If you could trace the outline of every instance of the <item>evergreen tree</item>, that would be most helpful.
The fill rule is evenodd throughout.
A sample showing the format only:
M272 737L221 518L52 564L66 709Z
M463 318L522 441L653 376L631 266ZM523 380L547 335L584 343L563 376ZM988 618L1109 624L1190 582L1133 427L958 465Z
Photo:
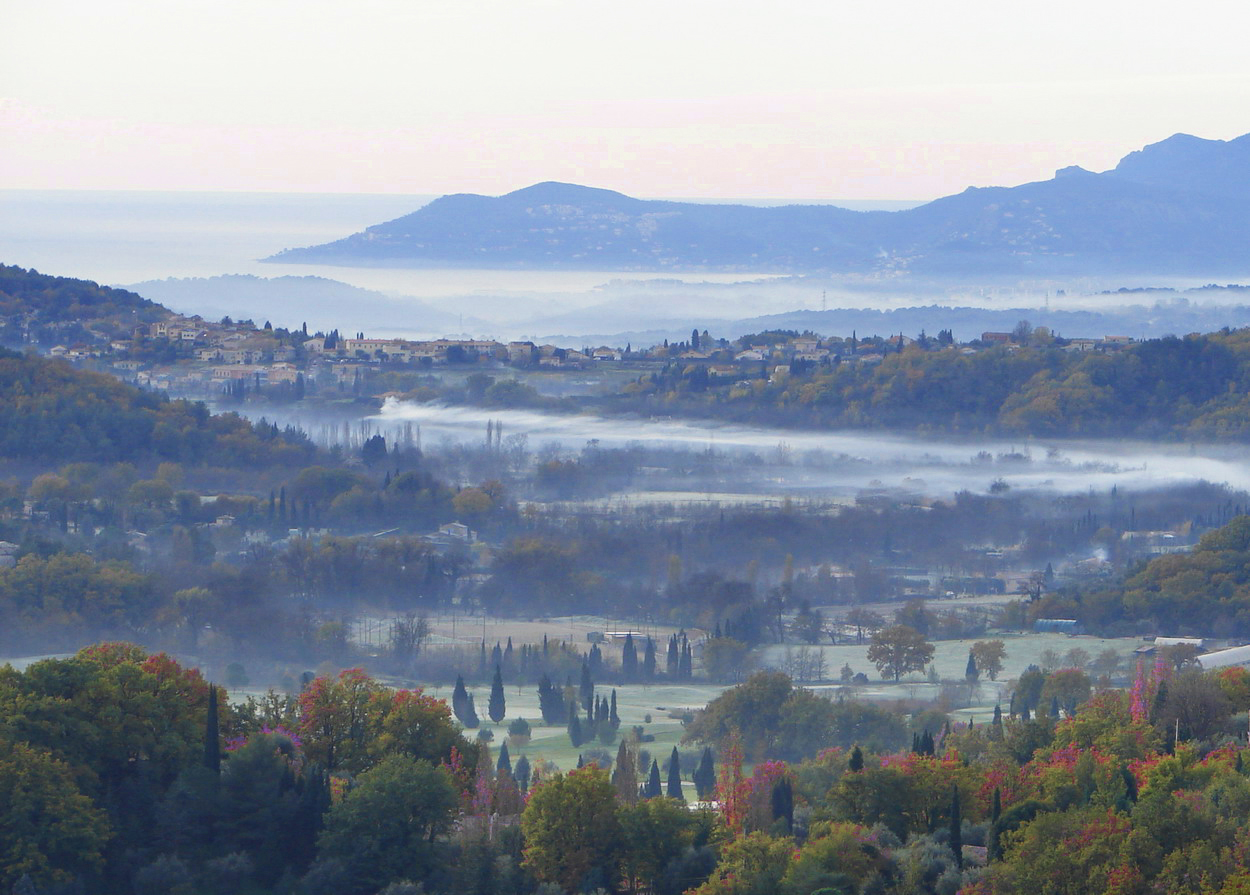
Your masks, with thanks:
M517 762L515 768L514 776L522 793L527 792L529 788L531 769L527 756L523 754Z
M602 676L602 664L603 666L602 651L597 643L592 645L588 658L588 662L590 673L592 678L597 679Z
M503 660L503 656L500 643L497 641L491 651L491 664L498 668L502 665Z
M210 685L208 696L208 703L204 736L204 766L215 774L220 774L219 722L217 692L215 686Z
M505 739L501 747L496 767L497 774L502 774L506 771L511 776L513 772L513 768L509 753L508 745Z
M963 866L962 843L962 819L959 792L957 786L953 786L950 808L950 846L957 865L961 870Z
M992 804L990 822L986 837L987 853L987 862L996 861L1000 856L1000 838L1001 832L999 824L1002 809L1001 802L1001 792L999 787L995 787Z
M863 770L864 764L863 752L858 744L853 747L848 764L848 770L852 772L858 772Z
M656 653L655 644L652 638L648 637L646 641L644 652L643 671L643 680L650 681L654 679L656 671Z
M716 783L716 775L711 747L707 746L703 751L700 761L692 777L699 799L705 801L710 798L714 791Z
M627 633L622 652L622 675L626 681L632 681L636 679L638 674L638 662L637 651L632 637L632 633Z
M653 759L648 782L643 793L645 798L657 798L663 796L663 791L660 772L657 761Z
M581 677L579 690L581 706L588 713L588 717L593 720L594 702L594 687L591 675L590 666L588 661L584 660L581 667Z
M771 795L771 805L773 820L784 820L787 831L792 830L793 826L793 816L794 810L792 785L788 776L783 776L774 783Z
M637 763L635 755L623 739L619 746L611 778L612 783L621 802L625 804L630 804L636 801L638 797Z
M465 720L468 700L468 696L464 680L462 675L458 675L453 691L452 698L452 709L455 716L463 725L468 726Z
M667 654L666 665L666 672L669 677L676 680L679 676L680 655L677 636L675 634L670 637Z
M979 679L979 671L973 654L970 650L965 672L965 677L967 681L974 683Z
M686 681L692 678L692 651L688 642L683 639L683 644L679 664L679 676Z
M582 726L577 707L575 704L569 704L569 719L567 729L571 744L575 748L580 747L585 741Z
M472 693L468 693L465 708L465 717L462 722L466 728L474 729L480 726L480 720L476 710L474 697Z
M609 720L614 730L619 728L621 723L617 707L617 697L616 690L614 687L611 692L611 696L609 712Z
M680 774L680 758L676 746L674 746L671 753L667 778L666 796L683 801L684 798Z
M547 675L543 674L540 680L538 688L539 706L544 723L548 725L567 723L567 706L562 691L554 686Z
M1060 713L1060 709L1057 695L1052 697L1050 709L1050 717L1058 720Z
M1003 733L1001 705L997 704L995 706L992 724L992 729L993 735L997 738L1001 738Z
M506 717L506 701L502 679L501 667L496 664L488 705L488 715L493 723L498 724Z

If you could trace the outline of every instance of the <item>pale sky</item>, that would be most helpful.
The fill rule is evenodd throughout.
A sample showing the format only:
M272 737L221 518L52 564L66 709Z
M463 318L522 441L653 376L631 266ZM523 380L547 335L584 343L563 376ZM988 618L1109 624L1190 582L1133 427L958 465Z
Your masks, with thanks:
M1179 132L1226 140L1250 131L1250 57L1244 46L1250 10L1243 2L1062 0L1018 5L997 0L776 0L769 2L534 0L93 0L12 0L0 31L0 188L211 190L499 194L543 180L571 181L646 196L812 199L929 199L975 186L1006 185L1047 178L1069 163L1103 171L1129 151Z

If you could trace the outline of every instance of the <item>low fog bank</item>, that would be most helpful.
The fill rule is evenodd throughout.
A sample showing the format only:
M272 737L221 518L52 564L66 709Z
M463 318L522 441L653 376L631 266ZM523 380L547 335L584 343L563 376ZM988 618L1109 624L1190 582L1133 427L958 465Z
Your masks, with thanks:
M1235 448L1212 446L1167 446L1127 442L924 439L860 432L817 432L734 426L710 426L670 419L613 420L596 417L412 403L388 399L379 414L369 419L380 433L397 440L406 425L414 430L424 447L482 443L489 421L511 439L523 438L530 447L547 446L551 455L580 450L588 444L606 447L678 448L735 457L743 481L717 480L717 487L732 490L740 484L777 493L799 493L811 496L847 497L869 489L899 490L929 496L946 496L964 490L976 493L1012 488L1068 493L1119 487L1152 488L1206 481L1240 489L1250 488L1250 462Z

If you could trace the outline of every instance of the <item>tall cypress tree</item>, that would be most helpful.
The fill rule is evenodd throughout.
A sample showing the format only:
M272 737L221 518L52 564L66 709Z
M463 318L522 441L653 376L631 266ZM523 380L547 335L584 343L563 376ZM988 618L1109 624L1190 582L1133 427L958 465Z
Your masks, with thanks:
M567 729L571 744L575 748L580 747L585 740L583 734L581 722L576 704L571 703L569 706L569 719Z
M652 638L648 637L646 641L644 652L643 671L643 680L650 681L654 679L656 671L656 651L655 644Z
M219 725L217 691L214 685L210 685L204 736L204 766L215 774L220 774L220 758Z
M669 677L674 679L678 678L679 674L680 656L677 637L675 634L670 637L667 654L666 665L666 672Z
M979 671L973 654L970 650L965 671L965 677L970 682L977 682L979 675Z
M522 793L528 791L531 771L529 762L527 756L523 754L517 762L515 768L514 776L519 788Z
M676 799L684 802L684 797L680 774L680 757L677 749L674 745L671 753L667 778L666 795L670 798Z
M715 788L716 780L714 764L711 748L707 746L703 751L699 764L691 778L696 787L697 794L700 800L706 800L710 798Z
M480 726L480 720L476 711L474 698L473 694L468 693L465 707L465 717L462 722L466 728L474 729Z
M950 808L950 846L957 865L961 870L963 866L962 843L962 819L959 792L957 786L953 786Z
M467 725L464 719L468 700L468 696L464 680L462 675L458 675L456 681L453 691L452 698L452 708L454 716L463 723Z
M623 739L619 745L611 779L613 785L621 802L625 804L633 804L638 798L637 760L635 756Z
M775 782L771 795L771 807L774 820L785 820L787 830L791 830L793 826L793 816L794 810L792 785L788 776L783 776Z
M622 675L626 681L632 681L636 679L638 674L638 660L636 647L633 641L632 633L627 633L622 652Z
M501 747L496 767L497 773L502 774L505 770L511 777L513 769L506 740L505 740Z
M618 713L617 704L617 697L616 690L614 687L611 692L611 696L609 714L609 719L611 724L614 729L619 729L621 721Z
M987 835L987 861L996 861L1000 856L999 851L1000 845L999 840L1000 836L999 821L1001 814L1001 792L999 787L995 787L993 795L990 823Z
M683 638L682 648L679 663L679 676L683 679L688 680L692 678L692 651L688 641Z
M589 717L593 719L594 703L594 689L589 662L584 659L581 669L581 677L579 690L581 703L583 710L587 712Z
M506 715L506 702L500 665L496 665L488 704L488 715L492 721L497 724L501 722Z
M644 798L657 798L662 796L663 792L660 772L657 761L653 759L649 777L644 794Z

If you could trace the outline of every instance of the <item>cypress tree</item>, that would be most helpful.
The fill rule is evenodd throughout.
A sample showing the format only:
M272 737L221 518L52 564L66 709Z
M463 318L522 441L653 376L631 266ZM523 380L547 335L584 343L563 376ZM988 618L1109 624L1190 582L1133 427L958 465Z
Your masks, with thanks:
M505 771L512 776L513 769L506 740L505 740L501 747L496 767L497 774L501 774Z
M590 673L593 678L600 678L602 670L602 653L597 643L592 646L587 660L590 668Z
M617 707L617 697L616 690L614 687L611 692L611 696L609 714L609 719L611 724L614 729L618 729L621 723Z
M957 866L961 869L963 868L962 841L962 819L959 792L957 786L953 786L950 810L950 845Z
M666 795L670 798L684 801L684 798L680 774L680 757L677 749L674 745L670 758L667 780Z
M987 862L996 861L1000 856L999 852L1000 846L1000 836L999 819L1001 815L1001 793L999 788L995 787L993 798L990 823L987 835Z
M476 711L474 697L470 692L467 696L467 701L465 707L465 717L462 722L466 728L474 729L480 726L480 720Z
M771 805L773 820L785 820L787 830L791 830L793 826L793 791L791 782L787 776L783 776L774 784L771 795Z
M219 722L217 692L215 686L210 685L204 736L204 766L215 774L220 774Z
M491 654L491 664L498 667L502 664L502 652L500 643L497 640L497 642L492 649Z
M468 696L464 680L462 675L458 675L453 691L452 700L453 715L465 725L466 708Z
M1060 708L1057 695L1052 696L1050 711L1050 716L1055 719L1058 719L1060 715Z
M675 634L670 637L667 654L666 667L666 672L669 677L675 679L678 677L680 660L678 642Z
M582 727L576 704L570 704L569 709L569 718L567 730L571 743L574 748L578 748L584 741Z
M567 723L567 706L562 691L554 686L547 675L543 674L539 682L538 691L540 712L543 718L544 723L550 725Z
M679 662L679 674L682 679L688 680L692 678L692 651L688 641L683 640L683 646Z
M864 766L864 760L862 750L857 743L853 748L848 764L848 770L856 773L862 771Z
M584 766L584 757L580 752L578 755L577 768L581 770Z
M654 679L656 670L656 654L655 643L649 636L646 641L644 652L643 671L643 680L650 681Z
M716 779L713 756L710 747L705 747L701 756L700 762L691 778L696 787L697 794L700 800L706 800L710 798L714 791Z
M657 761L653 759L649 777L644 793L644 798L657 798L662 796L663 794L660 772Z
M965 672L966 679L970 682L977 682L979 675L979 671L973 654L970 650Z
M527 756L523 754L516 763L514 777L522 793L527 792L529 787L531 770Z
M506 702L500 665L496 665L488 704L488 714L491 720L496 724L500 723L506 715Z
M580 694L581 707L588 713L588 717L591 717L594 710L594 687L590 669L589 662L584 660L581 667Z
M631 804L637 800L638 796L637 764L636 758L623 739L619 745L611 779L619 798L623 804Z
M638 662L637 651L632 637L632 633L627 633L622 652L622 675L627 682L636 679L638 672Z
M1000 704L995 705L992 724L993 726L993 731L996 738L1001 738L1002 734L1002 712Z

